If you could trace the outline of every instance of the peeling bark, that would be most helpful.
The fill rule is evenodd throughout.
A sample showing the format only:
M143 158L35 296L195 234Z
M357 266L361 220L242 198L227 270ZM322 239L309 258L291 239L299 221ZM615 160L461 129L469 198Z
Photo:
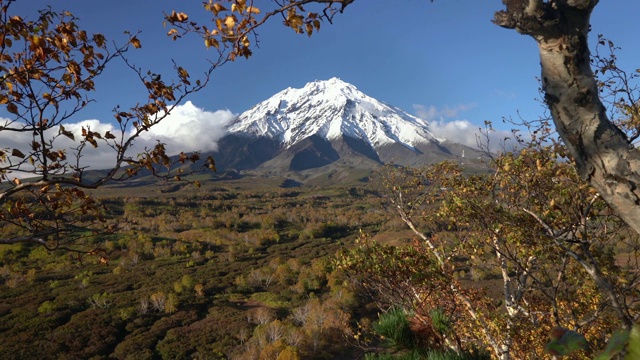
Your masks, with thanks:
M590 15L599 0L552 0L541 3L535 0L504 1L508 8L495 14L494 23L534 38L538 44L542 71L542 84L546 102L551 112L557 131L575 160L578 173L600 193L602 197L636 232L640 232L640 151L632 146L624 133L607 118L605 106L601 102L595 77L590 66L590 52L587 41L590 24ZM535 2L541 7L533 14L528 10Z

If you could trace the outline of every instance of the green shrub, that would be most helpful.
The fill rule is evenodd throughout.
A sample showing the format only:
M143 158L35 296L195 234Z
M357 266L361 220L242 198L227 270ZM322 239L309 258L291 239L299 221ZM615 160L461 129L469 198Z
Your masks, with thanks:
M38 308L38 313L43 314L50 314L56 311L57 307L54 302L50 301L44 301Z
M412 334L406 312L401 307L393 307L387 312L380 315L378 321L374 325L374 330L380 335L385 338L389 345L390 346L405 349L412 349L415 345L415 341L413 333Z

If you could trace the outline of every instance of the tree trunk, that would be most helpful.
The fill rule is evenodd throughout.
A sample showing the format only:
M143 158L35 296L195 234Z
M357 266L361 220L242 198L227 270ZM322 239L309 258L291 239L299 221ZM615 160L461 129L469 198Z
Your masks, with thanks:
M542 84L546 102L550 109L557 131L573 157L580 176L597 190L603 198L636 232L640 232L640 151L632 146L624 133L608 119L605 108L600 99L596 80L590 66L590 53L587 41L590 24L590 15L599 0L559 0L544 2L540 0L506 0L507 10L497 12L494 19L496 24L533 37L538 42L542 71Z

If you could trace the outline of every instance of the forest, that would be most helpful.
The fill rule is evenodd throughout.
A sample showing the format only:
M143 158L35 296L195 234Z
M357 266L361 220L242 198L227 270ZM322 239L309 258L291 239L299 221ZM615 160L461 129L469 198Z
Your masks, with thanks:
M128 224L121 232L94 240L100 246L91 254L77 254L62 250L50 252L43 247L20 243L0 248L1 287L0 330L4 338L0 350L5 358L87 358L171 359L188 358L274 358L283 352L303 358L354 358L361 350L348 344L353 339L356 322L370 322L377 310L366 306L335 265L334 256L353 245L360 231L381 233L383 242L408 243L410 236L402 224L385 212L366 186L299 189L250 189L247 183L194 187L168 195L151 187L122 187L101 189L95 196L110 209L107 222ZM12 232L10 226L3 226L3 234Z
M92 251L80 253L23 243L0 247L2 351L9 358L56 358L179 359L195 358L270 359L423 359L489 359L494 344L508 344L512 358L543 358L570 353L575 358L608 358L623 350L627 339L635 334L621 329L632 326L638 310L639 239L575 173L575 169L553 157L554 149L532 147L498 157L486 165L494 172L467 174L457 164L443 163L419 169L388 166L366 178L354 179L350 185L283 187L275 180L258 182L250 178L206 183L175 190L175 185L112 186L96 190L92 197L106 209L104 227L119 227L114 233L86 237ZM6 223L1 229L6 237L16 229ZM622 344L608 345L613 334ZM537 174L523 170L537 166ZM559 332L555 342L548 336Z

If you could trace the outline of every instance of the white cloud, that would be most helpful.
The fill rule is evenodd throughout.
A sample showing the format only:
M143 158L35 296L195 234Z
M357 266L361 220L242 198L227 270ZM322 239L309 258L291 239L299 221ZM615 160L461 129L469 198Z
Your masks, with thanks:
M153 145L158 140L167 144L167 147L179 151L213 151L217 150L217 141L225 135L225 125L233 119L234 114L227 110L220 110L213 112L206 111L197 107L189 101L182 105L177 106L166 119L141 136L142 141Z
M465 145L477 149L479 140L484 146L487 143L486 132L484 128L484 124L475 124L465 119L457 119L459 114L475 107L475 104L460 105L453 108L446 107L441 110L432 105L428 106L418 104L414 104L413 107L416 115L429 123L431 133L438 138L445 139ZM488 132L489 151L501 151L512 146L514 142L506 139L512 139L513 135L510 131L498 130Z
M474 103L467 104L462 104L452 108L446 106L442 109L438 109L432 105L428 107L418 104L413 105L415 111L418 116L426 120L434 119L440 117L452 118L458 116L458 114L469 110L475 108L477 105Z
M184 104L176 106L168 117L149 131L140 136L134 143L128 154L134 157L145 148L151 148L159 141L165 143L169 154L176 154L182 151L186 152L197 151L212 151L217 149L217 141L225 135L225 125L234 118L234 114L227 110L221 110L212 112L196 107L191 101ZM81 166L88 166L92 169L103 169L113 167L115 160L115 150L101 142L96 149L90 146L84 149L80 161ZM76 140L80 139L83 127L103 135L108 131L117 137L121 135L120 130L109 123L94 119L71 123L64 123L65 130L74 133ZM27 132L14 132L5 130L0 132L0 149L18 149L27 154L34 136ZM70 162L75 163L73 148L78 147L78 142L61 135L54 142L55 149L65 149ZM50 130L46 135L49 139L59 133L59 128ZM7 123L7 119L0 119L0 125ZM14 172L12 175L18 177L26 177Z

